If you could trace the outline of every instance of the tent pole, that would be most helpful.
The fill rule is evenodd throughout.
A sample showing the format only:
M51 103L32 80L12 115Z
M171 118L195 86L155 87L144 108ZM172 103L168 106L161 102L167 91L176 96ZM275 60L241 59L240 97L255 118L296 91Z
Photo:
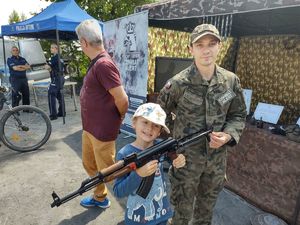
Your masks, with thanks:
M61 62L61 56L59 41L59 32L56 28L56 42L58 43L56 43L58 47L58 59L59 63L58 61L59 71L59 76L62 76L63 78L63 70L62 66L60 62ZM65 124L65 108L64 95L63 91L64 87L62 84L60 84L61 88L60 90L62 99L62 110L63 120L63 124ZM59 81L60 82L61 82L60 78Z
M4 67L4 71L3 78L1 77L1 81L0 85L2 85L3 81L4 76L5 78L7 69L6 61L6 57L5 46L4 36L2 36L3 44L2 42L3 50L3 55Z

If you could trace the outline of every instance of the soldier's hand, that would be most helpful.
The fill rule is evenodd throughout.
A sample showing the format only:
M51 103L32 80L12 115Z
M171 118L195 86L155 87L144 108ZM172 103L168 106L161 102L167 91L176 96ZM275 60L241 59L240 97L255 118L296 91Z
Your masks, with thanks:
M156 172L158 165L158 160L153 160L149 162L143 166L137 169L136 168L136 173L141 177L145 177L149 176L154 173Z
M172 165L176 168L180 168L184 166L185 166L186 162L185 156L183 154L179 154L175 160L174 158Z
M231 139L231 135L228 134L223 132L212 132L210 135L210 140L209 144L210 148L219 148L224 145Z

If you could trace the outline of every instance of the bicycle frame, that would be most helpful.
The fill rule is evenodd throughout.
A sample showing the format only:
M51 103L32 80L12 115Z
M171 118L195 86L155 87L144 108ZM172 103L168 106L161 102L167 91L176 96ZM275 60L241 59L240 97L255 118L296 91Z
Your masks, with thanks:
M24 131L25 131L29 128L26 129L26 127L24 127L21 121L18 116L17 116L14 114L12 114L12 115L17 122L18 123L18 127L22 129ZM11 110L13 109L12 105L8 102L6 97L4 96L3 97L4 101L5 100L3 104L5 103L8 107L10 111ZM9 91L7 90L5 90L1 89L0 92L4 95L4 93Z

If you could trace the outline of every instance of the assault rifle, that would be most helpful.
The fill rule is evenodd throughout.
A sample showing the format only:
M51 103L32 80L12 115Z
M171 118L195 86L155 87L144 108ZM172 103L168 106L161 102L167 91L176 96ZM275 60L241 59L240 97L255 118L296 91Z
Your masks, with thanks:
M174 139L170 137L138 153L132 154L126 157L114 164L102 170L95 176L87 179L83 181L79 189L61 198L54 192L52 194L53 202L50 207L58 206L90 190L100 183L106 183L111 181L141 167L147 163L152 160L157 160L161 158L161 156L166 156L171 159L175 159L180 149L182 150L185 146L194 142L207 135L212 132L212 128L206 131L202 132L196 132L178 140ZM151 188L152 184L154 180L155 173L150 176L143 178L137 192L141 197L146 198Z

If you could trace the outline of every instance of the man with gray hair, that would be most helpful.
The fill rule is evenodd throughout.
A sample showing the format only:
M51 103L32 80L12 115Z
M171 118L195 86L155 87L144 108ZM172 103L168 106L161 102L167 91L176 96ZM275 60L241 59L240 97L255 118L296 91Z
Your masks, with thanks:
M113 164L115 157L115 141L118 135L120 127L128 108L128 98L122 85L119 70L109 55L104 48L101 28L97 20L92 19L81 22L76 28L76 32L81 45L82 50L91 60L88 70L84 79L80 94L81 114L83 127L82 140L82 157L83 165L86 171L91 177L96 175L99 171ZM94 194L81 200L80 204L84 207L96 207L107 208L111 205L107 195L107 189L105 184L99 184L94 190Z

